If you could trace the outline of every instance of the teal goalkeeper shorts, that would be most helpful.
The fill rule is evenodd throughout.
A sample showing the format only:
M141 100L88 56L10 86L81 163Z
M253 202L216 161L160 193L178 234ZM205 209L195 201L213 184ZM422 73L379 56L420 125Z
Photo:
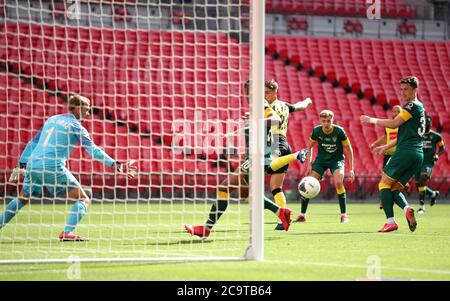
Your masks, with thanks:
M49 170L33 169L27 170L25 175L23 184L22 193L25 197L33 196L38 197L42 196L44 186L48 192L53 196L64 197L67 195L67 192L76 187L80 187L78 180L73 176L67 168L63 167L58 167L54 170Z

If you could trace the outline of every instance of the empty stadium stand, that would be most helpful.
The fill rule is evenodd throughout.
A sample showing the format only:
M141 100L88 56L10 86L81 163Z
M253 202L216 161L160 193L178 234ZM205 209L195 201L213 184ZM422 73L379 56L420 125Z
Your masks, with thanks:
M140 168L144 175L137 180L140 186L174 188L183 186L198 187L217 184L217 174L224 177L229 169L225 158L219 163L217 154L175 154L170 146L173 139L172 124L175 119L193 121L197 112L202 112L202 119L217 119L221 121L240 118L248 107L242 92L242 83L248 78L249 50L247 45L241 44L224 34L150 31L67 27L8 22L0 24L0 65L4 69L0 74L0 139L7 142L0 145L0 160L0 170L11 170L32 133L26 129L37 130L44 120L55 113L64 112L65 98L69 92L79 92L91 98L98 111L86 125L96 143L117 159L139 158ZM369 176L376 175L381 169L381 159L370 152L368 145L382 134L382 129L371 126L361 126L358 119L362 113L381 118L387 118L387 105L399 103L398 79L414 73L421 81L419 97L425 104L427 111L442 128L445 141L450 141L450 113L444 101L450 97L450 45L444 42L434 42L389 40L385 41L272 35L267 37L266 78L274 77L280 84L279 98L293 102L310 96L315 102L306 112L292 114L289 124L288 139L295 151L304 147L314 125L318 124L318 111L327 108L336 112L336 123L345 127L354 148L356 174ZM105 170L101 164L90 161L84 151L76 149L69 163L70 169L83 176L87 183L104 180L94 175ZM449 156L444 154L435 169L435 175L444 175L450 172ZM296 178L303 170L299 164L293 164L289 175ZM222 109L221 103L236 103L235 110ZM394 0L396 11L408 8ZM268 1L274 5L284 1Z
M320 0L316 1L302 0L290 1L292 0L266 0L266 11L270 13L289 14L325 15L342 16L350 16L354 17L359 16L366 17L367 6L366 1L352 0ZM416 18L416 9L412 6L406 4L400 0L385 0L380 1L381 15L391 18Z

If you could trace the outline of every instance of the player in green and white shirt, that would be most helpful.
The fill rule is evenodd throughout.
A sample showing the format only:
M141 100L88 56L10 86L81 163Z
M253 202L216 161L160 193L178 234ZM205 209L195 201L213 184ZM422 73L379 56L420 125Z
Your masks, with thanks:
M417 213L423 214L425 211L425 197L428 196L431 198L430 205L433 206L440 195L440 192L438 190L434 191L426 186L426 182L431 179L432 172L435 164L440 156L444 153L445 149L444 143L441 135L435 131L431 130L432 122L432 116L426 116L426 131L423 137L423 144L424 158L423 163L420 169L415 176L416 185L419 195L420 208ZM439 148L438 154L436 152L437 148Z
M415 175L422 165L423 161L423 147L422 138L425 133L425 111L423 105L417 98L417 90L419 82L416 76L410 76L400 80L400 90L405 102L406 102L398 116L394 119L378 119L363 115L359 118L362 123L370 123L378 125L385 128L399 128L397 140L382 147L381 151L391 147L396 144L397 149L390 159L385 167L379 184L380 198L387 218L387 222L378 232L389 232L399 229L394 217L393 206L394 202L404 210L405 215L410 231L415 231L417 224L414 213L416 212L408 203L405 197L401 191L409 180Z
M338 197L341 214L341 223L347 223L348 219L346 211L346 191L343 183L345 172L345 164L344 147L347 151L349 159L349 177L353 183L355 177L354 170L353 151L349 140L343 128L333 123L334 113L329 110L324 110L319 114L321 124L314 128L306 148L308 152L306 163L307 165L306 175L312 176L320 180L327 169L330 169L334 182ZM301 196L301 212L295 221L298 222L306 222L306 211L310 200ZM312 147L317 143L318 145L318 153L314 163L311 164L312 154Z

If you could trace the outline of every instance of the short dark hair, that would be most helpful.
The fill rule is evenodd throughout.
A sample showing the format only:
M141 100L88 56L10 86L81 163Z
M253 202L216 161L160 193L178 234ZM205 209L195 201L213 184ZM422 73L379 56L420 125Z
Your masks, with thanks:
M250 80L249 79L245 81L244 85L246 88L250 87Z
M419 81L417 77L415 76L410 76L403 78L398 82L401 84L407 84L411 86L412 88L417 89L419 86Z
M267 88L274 91L278 90L278 83L274 80L276 79L272 79L268 81L265 81L265 88Z

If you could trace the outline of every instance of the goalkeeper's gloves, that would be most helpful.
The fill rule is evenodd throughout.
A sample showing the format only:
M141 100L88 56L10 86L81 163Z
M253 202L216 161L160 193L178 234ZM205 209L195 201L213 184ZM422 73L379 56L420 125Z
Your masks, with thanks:
M19 163L19 165L14 168L10 176L9 181L10 182L15 182L19 180L20 176L20 175L24 175L26 170L25 171L26 165L25 163Z
M136 163L136 160L129 160L123 163L123 162L116 161L115 163L116 169L119 174L125 175L129 178L127 179L131 179L135 177L137 173L137 166L132 165Z

